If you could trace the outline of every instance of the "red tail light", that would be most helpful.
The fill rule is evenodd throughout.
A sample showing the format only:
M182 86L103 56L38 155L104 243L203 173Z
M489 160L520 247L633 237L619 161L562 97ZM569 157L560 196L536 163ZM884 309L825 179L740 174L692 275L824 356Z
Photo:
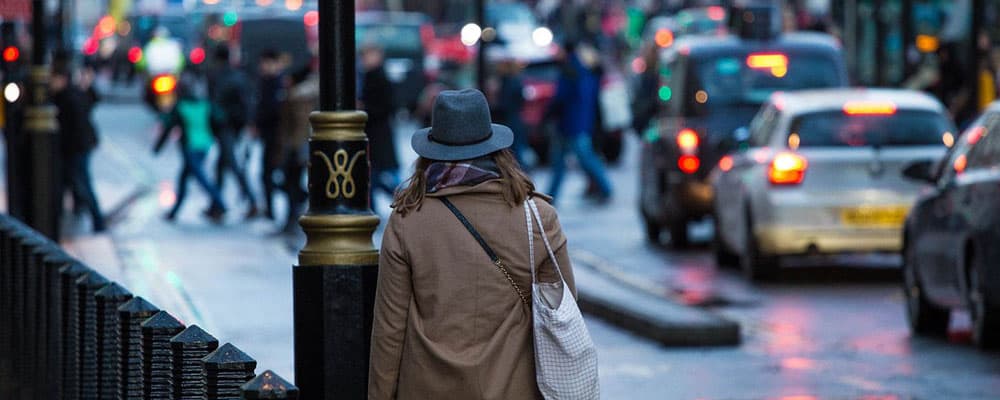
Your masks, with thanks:
M84 55L91 56L97 53L99 49L100 44L98 40L94 37L90 37L85 40L82 51L83 51Z
M734 165L734 161L733 156L727 155L722 157L719 161L718 165L721 171L726 172L730 171Z
M786 152L783 152L776 155L771 162L768 173L768 178L771 183L777 185L794 185L801 184L804 179L804 175L808 166L807 160L798 154Z
M159 95L165 94L171 92L175 89L176 85L176 81L174 77L169 75L162 75L155 78L152 82L152 88L154 92Z
M204 62L206 57L205 50L200 47L196 47L190 51L189 57L191 62L196 65Z
M4 62L13 62L19 60L20 52L18 48L14 46L8 46L3 50L2 55Z
M682 155L678 160L678 166L681 171L687 174L693 174L699 169L700 165L700 160L697 156L689 155Z
M143 56L142 50L138 47L133 47L129 49L127 55L128 59L131 63L135 64L141 61Z
M964 173L967 167L968 162L965 153L956 158L953 164L954 169L958 174Z
M314 26L318 25L319 20L319 16L318 11L312 10L305 13L304 18L304 24L307 26Z
M677 134L676 141L679 147L683 152L688 153L694 152L697 148L700 142L700 140L697 134L694 130L690 129L683 129Z

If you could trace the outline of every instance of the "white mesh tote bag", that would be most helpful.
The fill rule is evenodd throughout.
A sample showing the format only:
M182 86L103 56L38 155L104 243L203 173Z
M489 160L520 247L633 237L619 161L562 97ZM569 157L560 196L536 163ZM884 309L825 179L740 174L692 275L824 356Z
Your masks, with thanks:
M536 374L538 387L546 400L579 400L600 399L597 359L596 350L576 302L564 280L556 258L547 238L536 204L531 198L524 202L529 244L529 255L532 277L532 308ZM559 281L551 283L538 282L535 267L533 225L532 218L536 222L548 254L559 277Z

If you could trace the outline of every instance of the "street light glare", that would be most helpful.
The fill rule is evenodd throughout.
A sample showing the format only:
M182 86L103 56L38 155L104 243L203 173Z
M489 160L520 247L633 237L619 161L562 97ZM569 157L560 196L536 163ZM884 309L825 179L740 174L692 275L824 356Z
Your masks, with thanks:
M474 23L467 23L461 30L460 34L462 43L467 46L472 46L476 44L479 40L482 34L482 30L480 26Z
M6 100L10 103L14 103L20 98L21 92L20 88L17 84L12 82L7 84L4 89L3 93Z
M540 27L535 29L532 33L532 39L535 44L540 47L544 47L548 46L552 43L553 39L553 33L549 28L545 27Z

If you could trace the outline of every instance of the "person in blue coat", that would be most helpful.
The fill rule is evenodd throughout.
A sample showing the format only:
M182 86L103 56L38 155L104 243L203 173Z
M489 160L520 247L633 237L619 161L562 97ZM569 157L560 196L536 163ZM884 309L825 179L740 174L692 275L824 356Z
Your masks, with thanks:
M599 193L595 199L600 203L606 203L612 195L612 186L608 178L604 163L593 150L592 137L598 111L598 99L600 88L599 76L595 71L599 61L598 53L593 47L583 44L578 46L568 43L565 47L565 58L562 72L557 84L556 94L549 107L548 114L558 120L558 132L552 140L551 155L552 175L548 192L554 199L558 198L560 187L565 176L567 155L572 152L583 170L597 186Z

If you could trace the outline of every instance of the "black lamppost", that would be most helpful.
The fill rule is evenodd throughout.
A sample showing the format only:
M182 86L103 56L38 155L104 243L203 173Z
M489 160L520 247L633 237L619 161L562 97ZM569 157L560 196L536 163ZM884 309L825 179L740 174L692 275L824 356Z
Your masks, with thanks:
M485 18L485 0L475 0L475 22L481 30L481 32L478 43L478 49L476 59L476 76L477 88L481 91L486 92L486 40L485 33L487 28Z
M299 254L299 264L293 268L295 376L303 399L366 399L371 326L377 275L378 254L372 242L372 235L379 222L369 203L370 175L367 137L364 132L368 114L355 110L355 75L354 0L319 0L320 110L309 115L313 130L309 143L309 209L299 221L307 236L306 244Z
M45 9L43 0L32 0L32 43L29 100L25 113L24 127L26 131L26 150L28 160L25 164L25 173L29 176L26 181L29 201L25 215L26 222L35 229L58 242L61 189L59 169L62 160L57 151L57 134L58 126L55 107L49 103L48 89L49 79L49 70L46 64L47 60Z

